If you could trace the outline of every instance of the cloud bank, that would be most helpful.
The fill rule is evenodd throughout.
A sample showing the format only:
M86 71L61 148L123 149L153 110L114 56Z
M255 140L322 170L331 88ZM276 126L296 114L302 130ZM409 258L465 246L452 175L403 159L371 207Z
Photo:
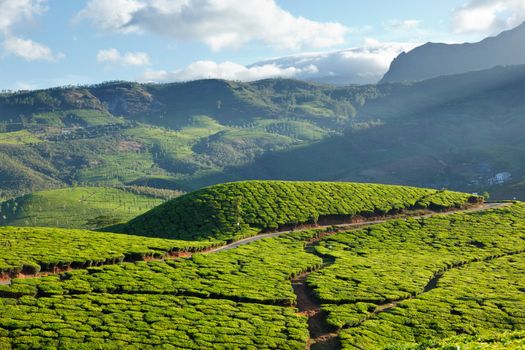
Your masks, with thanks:
M342 44L349 29L340 23L332 22L318 22L295 16L279 7L274 0L111 0L90 0L76 18L80 20L88 20L97 28L105 32L134 33L148 32L180 40L194 40L203 42L215 51L227 48L238 48L252 41L262 42L273 47L285 49L300 49L305 47L322 48Z
M452 24L453 30L456 34L472 33L493 34L516 26L525 21L525 0L470 0L463 6L454 11Z
M391 62L399 53L413 48L418 45L414 43L383 43L373 40L367 40L365 47L328 52L310 53L262 61L248 66L241 65L233 62L218 63L211 61L197 61L182 69L170 72L165 70L155 71L149 70L139 79L143 81L158 82L183 81L211 78L246 81L250 81L276 77L291 78L338 84L358 84L377 83L388 69Z

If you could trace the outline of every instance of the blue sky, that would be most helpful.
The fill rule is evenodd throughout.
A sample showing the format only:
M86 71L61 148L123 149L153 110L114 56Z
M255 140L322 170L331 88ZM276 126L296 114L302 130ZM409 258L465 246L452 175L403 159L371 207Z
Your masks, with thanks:
M277 76L302 78L341 73L343 78L360 82L372 81L383 73L391 59L401 51L428 41L462 42L474 41L521 23L525 17L525 5L522 0L370 0L366 1L346 0L89 0L0 0L0 89L29 89L71 84L96 83L109 80L172 81L211 77L246 80ZM285 60L268 61L268 58L289 57ZM304 52L310 53L305 64ZM265 62L252 66L248 65L261 61Z

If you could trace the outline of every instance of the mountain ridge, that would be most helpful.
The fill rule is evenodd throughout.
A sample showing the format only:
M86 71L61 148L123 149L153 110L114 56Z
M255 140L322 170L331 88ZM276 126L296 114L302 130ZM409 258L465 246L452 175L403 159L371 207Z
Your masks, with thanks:
M401 53L391 64L389 71L381 79L380 84L391 82L419 81L445 75L458 74L470 71L483 70L498 66L525 64L525 22L517 27L503 32L496 36L486 38L479 42L475 43L450 44L429 42L410 51Z

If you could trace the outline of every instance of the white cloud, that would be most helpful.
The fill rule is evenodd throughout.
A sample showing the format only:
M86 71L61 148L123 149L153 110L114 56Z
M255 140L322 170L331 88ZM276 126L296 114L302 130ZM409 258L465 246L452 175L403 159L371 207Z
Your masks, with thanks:
M43 60L54 62L64 58L64 55L60 53L55 55L52 50L48 47L30 40L11 36L9 36L4 39L3 47L6 52L20 57L28 61Z
M121 54L117 49L111 48L112 49L99 50L97 56L97 62L102 63L106 63L126 65L137 66L145 66L150 64L150 60L148 54L143 52L126 52L125 54Z
M292 67L299 69L304 67L313 65L317 68L317 72L305 74L304 72L296 75L296 78L330 83L345 84L360 84L375 83L380 80L383 75L388 69L393 59L403 51L408 51L419 45L418 43L385 43L372 39L367 39L363 47L359 48L354 48L330 52L312 53L304 54L264 61L254 64L253 66L269 64L274 64L282 69Z
M470 0L464 5L454 11L452 24L454 32L458 34L477 32L484 34L493 34L506 29L516 26L525 20L525 1L521 0Z
M364 47L330 52L323 52L309 53L286 57L267 60L246 66L231 62L218 63L211 61L197 61L182 69L171 72L163 70L157 71L149 70L140 79L144 81L165 82L172 81L185 81L199 79L214 78L232 80L250 81L275 77L293 78L341 84L350 84L357 83L361 84L377 82L388 69L393 58L403 51L410 50L419 44L412 43L382 43L372 39L367 39Z
M277 48L298 49L305 47L328 47L344 43L349 28L337 22L317 22L301 17L297 17L279 7L274 0L114 0L110 2L106 0L90 0L87 5L78 15L77 19L88 19L99 29L109 32L132 33L149 32L182 40L197 40L205 43L214 50L220 50L226 48L238 48L247 43L254 41L260 41Z
M275 65L271 64L249 67L232 62L227 61L222 63L218 63L211 61L196 61L184 69L178 70L173 72L163 71L147 71L140 80L147 81L161 82L168 81L187 81L191 80L213 78L229 80L251 81L275 77L294 77L302 73L312 73L316 71L316 67L312 65L307 67L301 68L290 67L286 68L281 68Z
M28 61L42 60L54 62L64 58L64 54L60 53L56 54L48 47L44 45L28 39L24 39L12 34L17 25L21 25L29 21L33 20L34 16L39 15L47 10L46 6L47 0L0 0L0 35L4 40L2 45L4 50L7 54L12 54L20 57Z
M42 13L46 10L45 6L46 0L0 0L0 31L5 35L9 34L13 26L25 21L31 20L34 16Z
M15 83L13 87L13 90L17 91L24 90L35 90L39 88L39 85L32 82L24 81L19 81Z

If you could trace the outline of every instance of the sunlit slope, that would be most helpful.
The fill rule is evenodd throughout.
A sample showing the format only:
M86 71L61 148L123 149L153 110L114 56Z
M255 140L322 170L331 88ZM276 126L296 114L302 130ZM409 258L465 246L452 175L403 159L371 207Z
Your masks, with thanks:
M454 192L386 185L350 183L320 182L250 181L246 181L212 186L180 197L161 205L123 225L109 228L120 232L181 239L212 239L227 240L288 226L292 228L300 224L315 224L327 219L344 220L356 215L365 216L390 213L409 208L425 208L440 209L463 206L472 195Z
M73 228L95 228L126 221L153 208L162 203L167 199L175 197L178 193L173 191L148 190L143 188L115 188L93 187L74 187L69 188L41 191L19 197L0 203L0 226L39 226Z
M107 264L113 264L127 260L141 260L153 257L159 258L173 252L200 250L218 244L207 242L192 242L132 236L127 235L76 229L25 227L0 227L0 278L22 272L31 274L43 271L53 271L57 269L82 268Z

